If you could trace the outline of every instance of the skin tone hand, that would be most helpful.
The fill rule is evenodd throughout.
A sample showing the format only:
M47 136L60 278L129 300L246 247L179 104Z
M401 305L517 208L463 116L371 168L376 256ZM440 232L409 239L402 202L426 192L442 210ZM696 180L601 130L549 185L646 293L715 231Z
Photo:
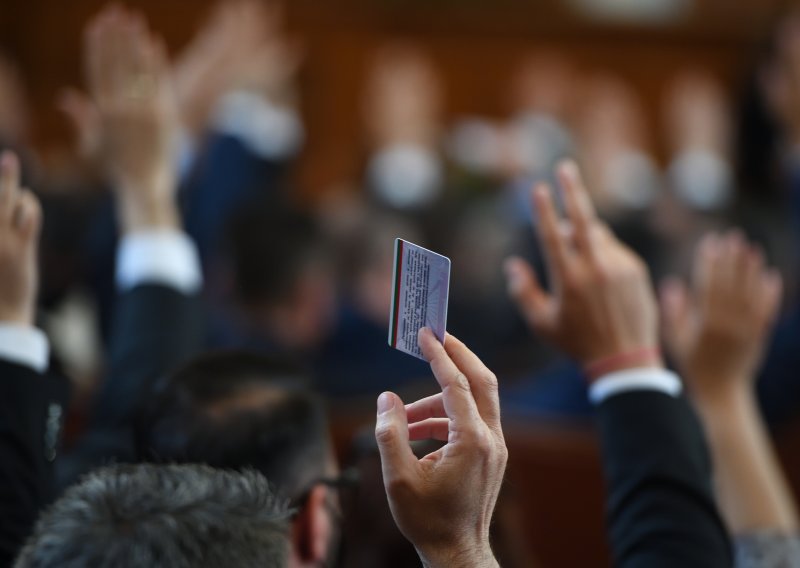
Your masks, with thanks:
M177 58L172 71L183 125L191 134L198 136L203 133L214 108L222 95L232 90L241 89L257 92L274 103L281 104L292 98L295 76L303 60L302 49L286 36L283 9L281 2L255 0L222 0L215 8L204 26Z
M500 421L497 379L489 369L455 337L448 335L443 346L428 328L423 328L419 335L419 345L442 389L442 393L405 406L397 395L387 392L379 396L376 434L381 456L384 482L392 513L400 530L412 542L426 567L486 567L498 566L489 546L489 527L504 475L507 453ZM419 460L413 453L408 441L432 438L446 442L442 448Z
M102 158L117 192L123 231L128 232L146 228L174 228L179 224L174 195L176 184L173 153L176 134L176 112L171 89L164 43L149 31L143 17L113 4L99 14L89 26L85 36L85 63L90 93L99 117Z
M562 187L568 223L560 220L548 186L539 186L534 193L534 205L538 215L537 232L544 252L551 283L552 292L546 292L539 283L531 266L521 259L514 258L507 260L506 269L509 291L532 329L584 365L619 355L646 351L658 346L658 310L646 266L639 257L617 239L597 217L576 165L565 161L558 168L558 179ZM663 366L659 356L654 354L621 364L620 370L626 366Z
M763 254L759 248L749 244L739 232L733 232L723 237L712 235L703 240L696 254L691 292L680 280L673 279L662 287L662 306L667 344L686 381L708 436L715 466L715 488L722 513L732 533L736 535L756 530L768 530L792 534L799 526L793 500L759 413L753 387L759 364L780 304L782 288L781 279L777 272L766 267Z
M724 237L713 235L705 237L697 251L693 273L693 289L691 293L681 281L672 278L662 288L662 304L665 323L665 339L680 368L684 373L696 398L709 399L724 395L731 390L750 389L762 357L764 347L780 304L782 287L780 275L776 271L766 269L763 254L758 248L748 244L740 232L733 232Z
M401 45L391 45L379 51L373 63L364 98L364 112L367 131L373 144L378 148L401 144L410 144L436 149L441 129L442 84L434 67L424 54L411 46Z
M2 285L0 292L0 322L30 326L34 326L36 297L38 283L37 246L41 225L41 210L38 200L31 191L20 187L20 168L18 159L13 153L5 152L0 156L0 281Z

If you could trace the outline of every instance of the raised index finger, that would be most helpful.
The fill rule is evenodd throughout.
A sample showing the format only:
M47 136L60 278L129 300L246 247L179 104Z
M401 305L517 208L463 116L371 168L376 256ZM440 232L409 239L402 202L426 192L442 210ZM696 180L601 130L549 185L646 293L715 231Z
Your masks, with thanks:
M568 244L560 227L559 217L554 205L550 189L545 183L535 189L533 194L535 206L538 213L537 231L539 235L551 278L555 281L561 281L563 276L566 272L569 252Z
M500 409L497 378L472 351L467 348L465 344L453 336L448 334L445 341L445 350L458 368L463 370L469 382L477 408L481 416L488 425L493 428L500 428Z
M472 429L481 419L469 382L466 376L451 359L443 346L435 337L429 328L422 328L419 333L419 345L425 357L429 361L432 370L442 389L442 398L446 414L459 431Z
M579 248L588 253L592 252L591 241L591 234L592 226L596 218L596 214L577 166L574 161L568 160L560 163L557 169L558 179L564 195L566 211L574 231L575 241Z

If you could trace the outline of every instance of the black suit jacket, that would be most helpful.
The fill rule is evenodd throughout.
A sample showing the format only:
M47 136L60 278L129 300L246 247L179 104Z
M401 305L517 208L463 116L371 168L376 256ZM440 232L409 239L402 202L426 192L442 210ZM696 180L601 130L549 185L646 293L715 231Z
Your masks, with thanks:
M687 400L656 392L633 391L610 397L598 407L598 417L603 449L604 467L609 488L608 503L608 519L611 545L616 565L627 568L712 568L733 566L733 557L727 533L716 507L711 486L711 462L699 422Z
M0 359L0 566L10 566L19 550L31 532L40 511L53 497L53 461L55 457L61 421L68 397L68 384L66 380L41 374L27 367Z
M132 462L136 460L133 437L133 427L135 416L158 380L200 351L204 335L202 304L199 295L187 295L162 285L143 284L123 294L118 299L113 323L107 377L94 402L88 430L75 449L58 462L58 487L62 489L72 484L83 474L99 466L114 462Z

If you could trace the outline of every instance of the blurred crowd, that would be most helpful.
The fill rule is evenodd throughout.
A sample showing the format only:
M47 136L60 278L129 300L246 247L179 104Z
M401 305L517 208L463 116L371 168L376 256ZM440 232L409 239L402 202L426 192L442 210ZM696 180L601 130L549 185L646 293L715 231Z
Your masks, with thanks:
M572 289L553 268L556 238L580 240L580 207L569 199L586 199L620 243L599 239L630 271L613 282L638 302L630 257L641 258L660 296L667 360L690 380L715 373L736 350L744 360L730 362L739 389L757 388L758 401L736 402L754 449L741 460L768 464L767 483L758 471L746 483L732 475L717 495L725 524L734 534L768 527L796 533L796 518L758 414L776 427L800 415L800 320L795 291L800 283L796 250L800 221L800 11L785 13L763 46L745 83L734 93L707 69L685 68L661 95L659 122L655 127L636 88L611 72L584 69L555 50L531 53L497 92L508 100L509 116L446 118L447 85L423 47L406 41L385 45L373 56L362 95L364 164L359 178L318 190L311 200L295 187L295 165L307 142L298 77L305 58L304 40L287 32L280 4L258 0L227 0L218 4L186 46L172 55L142 15L114 5L87 22L83 40L84 85L64 86L57 103L75 130L71 167L48 171L31 142L25 80L36 69L19 69L11 59L0 57L0 148L18 155L22 184L32 188L43 208L36 321L50 339L50 368L71 378L72 401L44 420L51 430L66 424L64 454L55 484L64 489L95 465L134 461L199 462L238 469L243 461L265 473L304 512L308 501L326 505L326 494L306 487L353 485L359 474L339 475L331 447L318 441L325 412L340 419L372 414L376 395L390 390L407 401L442 395L428 364L387 347L395 238L404 238L452 259L448 330L500 378L499 401L505 415L588 418L603 397L587 394L586 381L605 375L606 352L576 346L545 315L557 309L542 298ZM350 516L361 532L392 521L387 506L374 515L363 506L383 491L375 441L354 428L356 439L345 444L365 486ZM372 547L355 545L344 524L345 566L403 565L417 553L405 543L374 535ZM698 409L715 459L734 469L723 428L714 388L697 379ZM779 503L778 521L743 522L740 482L768 487L752 501ZM320 466L308 475L249 461L250 444ZM496 531L508 565L528 566L529 557L515 549L512 529L501 519ZM247 414L262 404L280 407L278 415L226 422L232 408ZM393 504L394 519L424 558L424 540ZM591 327L593 309L576 292L577 320ZM301 552L318 562L334 562L311 541ZM185 296L177 300L142 283L168 283ZM613 553L630 558L632 546L612 536ZM569 184L582 188L574 162L586 178L586 196L569 194ZM303 424L284 436L280 420L288 415ZM713 341L719 325L741 342ZM700 520L700 534L719 544L714 528ZM549 236L550 214L570 218ZM658 334L652 342L624 344L625 349L659 346ZM448 353L463 374L466 354ZM430 423L418 439L442 437ZM273 376L262 392L251 377ZM614 325L603 323L598 335L615 333ZM767 545L743 540L741 551ZM626 313L624 302L603 318ZM218 434L203 420L222 423ZM13 170L6 152L3 172Z
M297 354L314 366L319 389L327 396L353 398L385 388L424 387L425 367L381 347L388 323L393 238L402 237L441 252L454 261L449 328L504 374L522 411L579 414L589 411L577 373L544 344L532 346L526 329L507 297L501 265L510 254L522 255L541 268L543 259L528 238L537 217L526 196L533 183L552 180L553 166L566 156L578 159L591 182L590 192L602 216L647 262L656 280L687 273L694 245L706 231L738 225L763 245L790 283L796 279L792 209L793 139L800 103L793 77L796 56L790 18L782 24L741 92L729 93L709 71L691 67L675 76L661 100L661 122L654 128L634 87L610 72L583 69L555 51L531 54L498 92L514 110L504 119L476 116L445 122L446 86L424 49L407 42L387 45L374 55L362 97L365 159L362 176L319 191L313 203L298 196L292 169L306 142L297 78L304 59L302 39L287 35L280 9L257 2L233 2L219 5L189 43L166 63L171 111L168 137L185 227L200 249L206 280L209 347L243 346ZM47 173L30 145L23 74L7 59L0 68L0 138L23 157L23 172L41 194L47 216L42 253L44 324L55 342L55 353L88 393L101 373L112 308L116 221L107 188L110 183L96 103L81 88L65 86L57 101L75 130L75 166ZM667 161L656 159L658 148L667 148ZM786 410L773 400L776 417Z

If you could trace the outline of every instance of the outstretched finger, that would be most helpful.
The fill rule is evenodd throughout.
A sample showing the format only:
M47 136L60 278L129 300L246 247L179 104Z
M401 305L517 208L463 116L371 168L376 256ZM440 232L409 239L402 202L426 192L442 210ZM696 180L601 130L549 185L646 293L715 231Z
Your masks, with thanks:
M20 193L15 210L13 214L13 218L15 227L26 240L36 237L40 232L42 214L40 202L32 191L25 189Z
M409 425L409 438L412 441L427 440L435 440L447 442L449 438L450 426L450 421L446 418L431 418L420 422L414 423Z
M464 431L475 428L481 419L467 378L451 359L443 346L436 338L430 328L422 328L419 333L418 338L419 345L435 376L442 389L442 395L443 405L448 418L458 425L459 429Z
M567 269L569 250L568 242L564 237L559 219L549 187L543 184L536 188L534 192L534 202L538 215L537 230L551 278L555 284L562 281Z
M679 338L688 334L687 326L691 312L689 294L685 284L680 279L672 277L665 279L660 288L660 299L664 330L664 337L669 348L674 349Z
M525 261L518 257L510 257L504 264L504 269L506 276L508 292L519 308L523 316L531 326L540 331L547 331L553 326L555 314L555 303L551 295L544 290L540 284L533 268Z
M434 395L421 399L413 403L406 405L406 411L408 422L411 423L419 422L431 418L446 418L447 416L444 407L442 392Z
M588 254L593 254L592 239L592 226L596 217L593 206L590 200L578 168L574 161L568 160L559 164L557 168L558 179L564 195L566 211L574 231L574 241L579 250Z
M19 193L20 175L20 167L18 158L13 152L5 151L0 156L0 221L7 222L11 220L15 209Z
M497 430L501 429L500 418L500 409L498 383L496 376L466 345L454 336L447 334L445 342L445 350L457 367L463 371L468 379L475 402L481 416L488 425Z

